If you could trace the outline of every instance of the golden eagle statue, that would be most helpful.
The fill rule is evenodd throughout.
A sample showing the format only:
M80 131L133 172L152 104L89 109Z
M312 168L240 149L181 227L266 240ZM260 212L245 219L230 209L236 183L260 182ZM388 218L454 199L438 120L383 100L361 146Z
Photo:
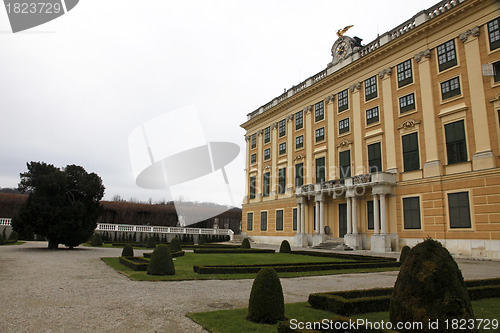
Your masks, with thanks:
M339 38L343 36L349 29L353 27L353 25L349 25L344 28L337 31L337 35Z

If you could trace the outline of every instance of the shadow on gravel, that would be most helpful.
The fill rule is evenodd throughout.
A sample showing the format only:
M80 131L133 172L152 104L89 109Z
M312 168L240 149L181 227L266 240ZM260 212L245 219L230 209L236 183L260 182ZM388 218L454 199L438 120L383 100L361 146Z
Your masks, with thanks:
M47 247L21 247L16 249L17 250L23 252L75 252L88 251L93 249L91 248L79 248L81 247L71 249L65 247L61 247L57 249L50 249Z

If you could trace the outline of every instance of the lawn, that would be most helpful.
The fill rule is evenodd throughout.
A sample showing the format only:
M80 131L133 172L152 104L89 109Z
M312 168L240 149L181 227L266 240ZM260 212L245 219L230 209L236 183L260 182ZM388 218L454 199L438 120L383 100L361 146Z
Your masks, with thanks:
M206 329L214 333L257 332L276 332L278 325L268 325L258 324L245 320L248 312L246 307L241 309L225 310L195 313L189 313L188 316ZM303 303L295 303L285 304L285 316L289 319L295 319L299 322L320 322L324 319L331 318L336 315L329 312L312 308L307 301ZM500 298L491 298L476 301L472 301L474 312L476 319L495 319L500 320ZM382 321L387 322L389 319L389 312L376 312L350 317L354 320L361 318L367 319L373 323ZM490 326L489 330L482 329L478 332L500 332L500 329L494 329Z
M155 276L149 275L145 272L137 272L119 263L118 257L106 258L102 258L102 260L119 272L134 280L145 281L186 280L227 279L244 279L255 278L256 273L244 274L198 274L193 272L193 265L226 265L249 264L264 264L293 263L306 262L310 263L331 262L344 262L349 260L336 258L316 257L302 255L278 253L270 254L195 254L188 251L183 257L179 257L174 261L176 274L172 276ZM295 272L279 273L279 277L293 277L319 275L373 272L395 270L399 268L376 268L374 269L358 269L306 272Z

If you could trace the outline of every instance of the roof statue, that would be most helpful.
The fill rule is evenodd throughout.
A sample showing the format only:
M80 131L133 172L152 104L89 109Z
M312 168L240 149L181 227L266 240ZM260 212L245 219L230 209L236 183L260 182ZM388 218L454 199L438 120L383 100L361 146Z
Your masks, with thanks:
M350 26L347 26L342 29L340 29L337 31L337 35L339 38L343 36L349 29L353 27L353 25L348 25Z

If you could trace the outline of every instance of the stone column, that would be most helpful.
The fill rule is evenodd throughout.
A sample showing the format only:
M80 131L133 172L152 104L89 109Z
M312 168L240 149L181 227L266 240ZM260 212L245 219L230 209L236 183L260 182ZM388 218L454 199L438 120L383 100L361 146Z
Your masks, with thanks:
M378 196L377 194L373 194L373 200L374 210L373 208L374 214L374 234L380 234L380 228L379 211Z
M357 211L358 207L357 206L357 200L356 196L353 196L352 199L352 233L355 235L359 234L358 233L358 220L357 215L358 217Z
M482 74L482 65L478 38L481 30L477 26L459 35L459 39L464 43L467 62L467 71L469 82L471 106L474 131L474 135L476 150L473 159L473 170L479 170L483 169L494 168L496 164L494 155L491 149L490 135L485 93L484 82ZM464 89L465 84L462 83L462 89Z
M352 232L352 212L351 201L351 197L347 197L347 234L351 234Z
M297 229L296 234L301 234L301 213L302 205L303 204L299 203L297 205L297 217L296 215L297 221Z
M325 222L324 219L324 200L321 200L320 203L320 232L319 230L320 235L323 235L324 233Z
M301 206L301 234L305 234L305 206L304 201Z
M386 235L387 233L387 224L386 215L387 217L386 210L386 199L385 194L380 194L380 209L381 229L381 233L382 235Z
M319 201L315 201L315 220L314 224L316 228L315 233L317 234L319 233L318 230L320 226L320 203Z

